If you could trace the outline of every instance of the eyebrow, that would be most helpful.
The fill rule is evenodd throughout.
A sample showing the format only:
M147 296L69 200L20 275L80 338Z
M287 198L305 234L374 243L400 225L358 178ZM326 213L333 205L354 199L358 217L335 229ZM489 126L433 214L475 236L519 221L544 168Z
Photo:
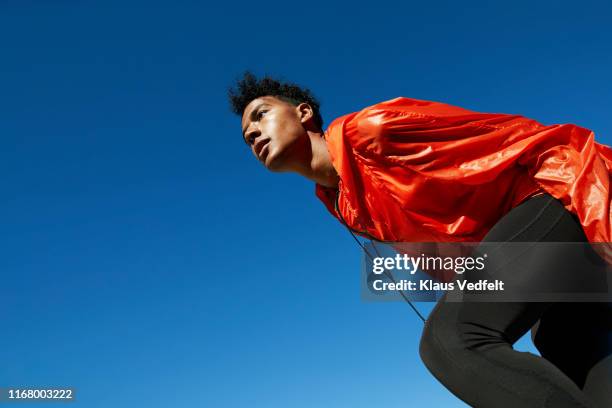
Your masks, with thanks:
M266 102L261 102L254 108L252 110L249 115L249 118L252 122L255 112L256 112L264 105L266 105ZM242 134L244 140L245 138L245 133L248 126L247 127L247 128L242 129ZM246 143L246 140L245 141Z

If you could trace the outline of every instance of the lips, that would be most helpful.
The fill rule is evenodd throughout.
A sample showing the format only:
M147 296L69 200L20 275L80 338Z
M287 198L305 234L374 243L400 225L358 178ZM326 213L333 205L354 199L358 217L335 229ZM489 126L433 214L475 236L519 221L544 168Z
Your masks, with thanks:
M254 146L254 150L258 160L263 161L267 157L269 150L270 138L265 138L267 139L262 139L257 141Z

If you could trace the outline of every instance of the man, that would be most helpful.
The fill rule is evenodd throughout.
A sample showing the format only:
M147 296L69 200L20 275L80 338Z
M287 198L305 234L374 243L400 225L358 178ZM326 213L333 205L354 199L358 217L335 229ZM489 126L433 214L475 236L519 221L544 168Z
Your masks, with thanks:
M268 77L259 80L248 72L228 94L234 112L242 116L242 136L258 160L272 172L294 172L316 182L316 193L333 215L354 232L373 240L399 242L529 241L610 242L612 232L610 214L610 174L612 170L612 149L594 141L593 131L573 125L546 126L519 115L480 113L442 103L406 98L396 98L335 119L324 132L318 102L309 90ZM553 339L567 335L568 311L580 310L580 319L574 322L598 338L609 339L612 332L612 310L609 303L560 304L532 303L453 304L440 301L426 323L420 351L427 368L453 393L472 406L511 407L591 407L610 403L612 394L602 390L612 386L612 375L608 370L612 345L601 341L595 348L588 338L575 333L574 346L585 353L575 359ZM544 358L514 351L510 346L539 320L535 341ZM612 258L606 250L597 253L608 261Z

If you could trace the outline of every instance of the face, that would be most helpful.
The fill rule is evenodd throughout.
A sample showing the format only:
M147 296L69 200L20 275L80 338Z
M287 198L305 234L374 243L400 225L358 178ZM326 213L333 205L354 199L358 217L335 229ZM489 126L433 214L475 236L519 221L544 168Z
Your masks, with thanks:
M308 134L304 124L313 114L308 104L302 104L296 106L272 96L265 96L252 100L244 111L242 119L242 127L244 140L248 144L256 158L264 164L269 170L278 172L295 170L307 158L309 142Z

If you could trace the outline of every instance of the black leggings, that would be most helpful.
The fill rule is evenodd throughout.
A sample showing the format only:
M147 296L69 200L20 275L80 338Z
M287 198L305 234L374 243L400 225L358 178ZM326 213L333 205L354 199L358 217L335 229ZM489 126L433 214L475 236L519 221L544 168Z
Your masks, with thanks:
M517 408L546 407L612 407L612 303L600 302L556 302L446 302L446 293L427 319L420 344L420 356L432 374L455 395L473 407ZM496 242L588 242L576 217L552 196L545 194L530 198L506 214L489 232L483 241ZM543 357L514 350L512 345L531 328L533 342ZM512 269L508 268L507 274L512 274Z

